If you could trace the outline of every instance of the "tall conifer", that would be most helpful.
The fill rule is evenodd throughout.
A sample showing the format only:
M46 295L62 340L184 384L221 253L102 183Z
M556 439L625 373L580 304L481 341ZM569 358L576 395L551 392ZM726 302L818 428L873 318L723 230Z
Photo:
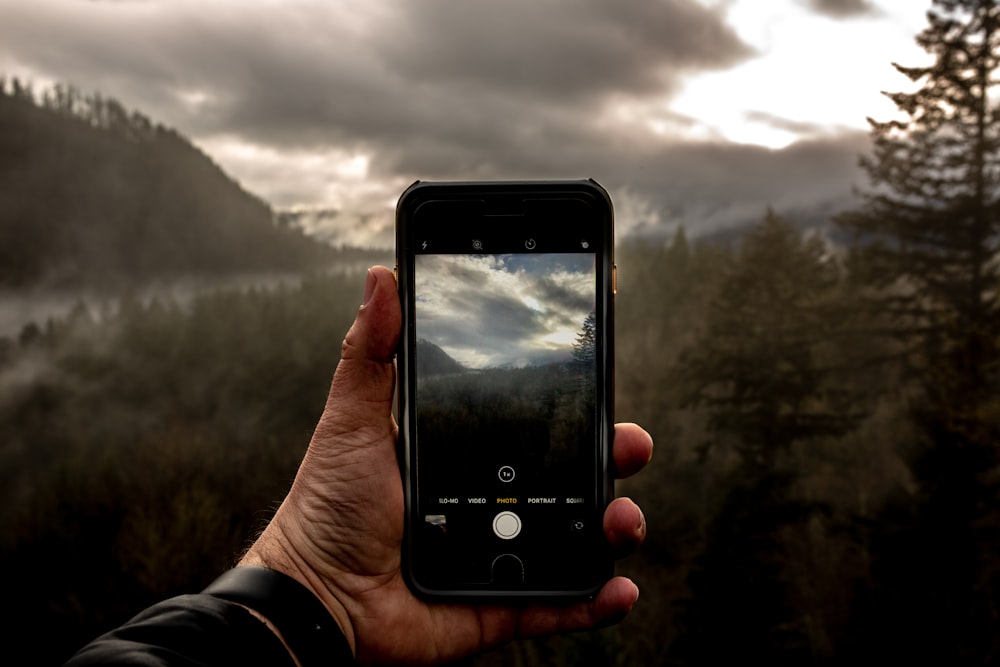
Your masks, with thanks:
M879 289L878 302L893 317L927 394L926 408L937 425L969 441L987 442L995 438L997 428L984 421L996 389L1000 350L997 333L1000 329L1000 118L997 71L1000 66L1000 3L996 0L933 0L926 27L916 42L934 58L928 66L893 66L920 87L912 92L886 93L900 111L898 119L871 122L872 154L861 161L872 183L860 210L842 216L837 223L855 234L866 275Z
M871 122L872 154L861 161L872 182L860 210L842 216L837 223L856 235L858 264L874 289L876 302L894 319L893 331L904 346L907 363L922 391L912 407L926 437L907 451L914 489L883 513L873 548L879 555L873 566L872 606L864 616L866 658L933 664L993 664L1000 653L1000 545L1000 400L1000 113L1000 0L933 0L926 27L916 41L932 57L926 66L894 66L916 84L914 92L886 93L900 111L897 119Z

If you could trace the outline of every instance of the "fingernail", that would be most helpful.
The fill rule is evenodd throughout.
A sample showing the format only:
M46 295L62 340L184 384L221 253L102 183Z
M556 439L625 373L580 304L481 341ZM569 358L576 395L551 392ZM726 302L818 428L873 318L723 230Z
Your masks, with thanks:
M362 307L367 306L373 295L377 284L377 277L371 268L367 273L364 297L363 300Z

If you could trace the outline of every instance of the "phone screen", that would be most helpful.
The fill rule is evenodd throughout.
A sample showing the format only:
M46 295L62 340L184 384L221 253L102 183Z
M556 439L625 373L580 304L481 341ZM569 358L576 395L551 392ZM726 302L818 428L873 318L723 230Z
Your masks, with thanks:
M456 214L453 206L425 207L413 217L409 332L411 346L405 358L411 421L404 426L412 470L409 513L411 566L423 589L449 591L577 591L595 587L605 575L601 521L606 499L608 330L609 306L605 298L605 237L593 211L562 200L528 214L486 215L474 208Z

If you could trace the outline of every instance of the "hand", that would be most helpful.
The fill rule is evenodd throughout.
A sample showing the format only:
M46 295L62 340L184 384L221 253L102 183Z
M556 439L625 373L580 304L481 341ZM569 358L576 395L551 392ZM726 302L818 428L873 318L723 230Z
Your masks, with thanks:
M283 571L309 587L326 605L340 625L360 663L431 664L453 660L515 639L601 626L622 620L637 600L638 588L629 580L619 576L608 582L592 600L562 605L503 606L495 605L429 604L412 595L400 572L403 529L403 492L396 456L397 429L392 413L395 379L394 354L402 322L393 272L377 266L368 272L364 301L342 347L342 354L325 408L291 490L267 528L241 561L241 565L260 565ZM612 548L621 554L632 550L644 540L646 528L642 512L630 499L617 498L607 507L603 526ZM652 456L652 439L635 424L616 425L613 462L619 476L628 476L642 468Z

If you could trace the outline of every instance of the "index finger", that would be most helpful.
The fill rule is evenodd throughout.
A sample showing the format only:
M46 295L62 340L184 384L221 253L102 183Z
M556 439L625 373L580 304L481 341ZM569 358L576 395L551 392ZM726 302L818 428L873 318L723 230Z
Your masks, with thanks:
M649 433L634 423L620 423L615 425L615 430L613 450L613 459L616 477L623 478L633 475L644 467L651 459L653 451L653 441Z

